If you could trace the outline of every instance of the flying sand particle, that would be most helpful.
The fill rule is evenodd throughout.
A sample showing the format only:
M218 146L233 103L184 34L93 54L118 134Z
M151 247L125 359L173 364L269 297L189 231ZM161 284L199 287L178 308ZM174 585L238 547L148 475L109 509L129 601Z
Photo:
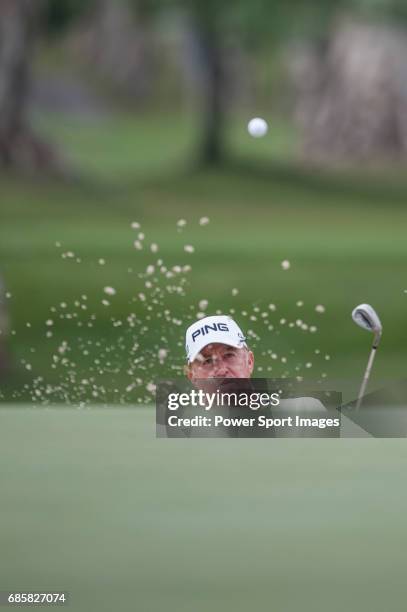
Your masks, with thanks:
M112 287L108 286L106 287L104 287L104 293L106 293L108 295L114 295L116 294L116 290Z

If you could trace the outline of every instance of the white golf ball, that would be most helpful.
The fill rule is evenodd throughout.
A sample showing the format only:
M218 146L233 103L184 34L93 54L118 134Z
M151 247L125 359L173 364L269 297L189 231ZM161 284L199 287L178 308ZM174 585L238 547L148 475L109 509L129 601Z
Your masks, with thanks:
M263 137L267 132L268 130L268 125L266 121L259 117L255 117L250 120L247 127L249 134L254 137L257 138Z

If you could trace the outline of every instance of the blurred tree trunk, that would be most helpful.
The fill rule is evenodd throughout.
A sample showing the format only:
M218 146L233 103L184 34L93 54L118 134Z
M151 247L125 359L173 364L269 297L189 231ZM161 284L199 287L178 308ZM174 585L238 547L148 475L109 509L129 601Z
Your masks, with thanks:
M402 30L381 24L375 25L345 19L340 21L322 52L309 49L308 53L296 53L293 64L295 69L293 73L298 89L296 97L297 117L303 130L306 158L322 163L401 159L407 156L407 36Z
M202 115L203 119L202 126L202 134L200 154L200 161L206 165L215 165L220 163L223 157L223 150L222 141L224 121L224 99L223 90L224 80L223 61L220 37L215 24L210 19L197 24L197 36L204 77L202 91Z
M41 166L48 165L54 161L50 148L33 135L28 126L25 113L28 92L30 55L32 46L32 36L35 19L40 9L41 4L40 0L0 0L0 166Z

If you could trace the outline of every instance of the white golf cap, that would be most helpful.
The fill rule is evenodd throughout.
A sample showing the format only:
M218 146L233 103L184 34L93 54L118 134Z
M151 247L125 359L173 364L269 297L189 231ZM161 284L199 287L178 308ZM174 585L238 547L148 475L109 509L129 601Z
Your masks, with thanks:
M192 324L186 331L186 351L188 363L194 361L197 356L205 346L215 343L219 343L238 348L246 347L245 337L240 328L231 317L224 315L207 316L199 320Z

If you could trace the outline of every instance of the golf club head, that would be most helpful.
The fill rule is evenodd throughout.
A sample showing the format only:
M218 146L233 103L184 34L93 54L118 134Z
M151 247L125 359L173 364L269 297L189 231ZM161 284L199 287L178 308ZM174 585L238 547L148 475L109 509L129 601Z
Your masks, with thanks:
M380 320L377 314L371 305L367 304L359 304L352 312L352 318L357 325L375 334L375 339L374 343L376 347L381 336L382 330L382 325Z

